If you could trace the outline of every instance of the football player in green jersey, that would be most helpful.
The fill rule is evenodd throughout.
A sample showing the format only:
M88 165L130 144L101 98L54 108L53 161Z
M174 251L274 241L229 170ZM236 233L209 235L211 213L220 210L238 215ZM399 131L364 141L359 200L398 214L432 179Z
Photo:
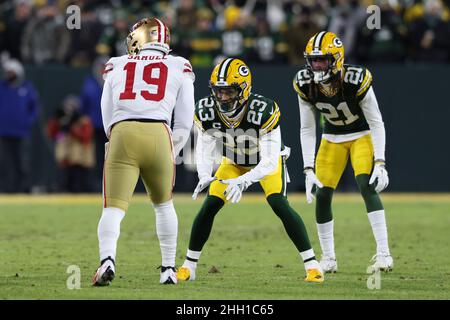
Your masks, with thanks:
M323 255L320 263L324 272L337 272L337 265L334 244L333 228L334 224L331 207L333 192L336 188L350 156L351 162L359 189L364 200L377 247L376 254L371 260L375 262L368 268L372 273L378 270L389 271L393 269L393 260L390 254L384 208L378 194L387 187L389 180L385 165L385 128L372 85L372 74L364 67L353 65L344 65L344 45L334 33L323 31L316 34L309 40L304 53L307 65L297 73L292 84L298 95L301 123L300 131L304 167L307 203L311 203L314 197L312 190L316 185L316 219L319 237ZM322 139L316 156L315 152L316 140L316 112L320 113L324 121Z
M251 73L246 64L239 59L227 58L213 69L210 81L211 95L198 101L196 107L194 120L198 129L198 136L196 150L197 167L199 182L193 194L194 200L201 191L209 186L209 192L193 224L186 259L177 274L179 280L194 280L197 263L204 245L209 237L215 216L226 202L238 203L244 191L253 183L259 182L272 209L281 220L287 233L299 252L305 266L307 282L323 282L324 277L311 246L304 223L300 217L289 204L286 195L287 174L285 162L289 149L282 145L279 123L280 119L280 111L278 106L273 100L251 93ZM215 148L221 144L223 158L217 171L213 177L213 156Z

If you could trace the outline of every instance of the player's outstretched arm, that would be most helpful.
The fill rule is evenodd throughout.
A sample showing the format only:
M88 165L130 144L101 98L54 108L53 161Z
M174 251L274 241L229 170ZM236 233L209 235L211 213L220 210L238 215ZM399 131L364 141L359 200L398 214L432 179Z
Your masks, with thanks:
M372 87L370 87L363 99L360 101L360 105L370 129L374 151L374 169L368 184L375 184L375 188L376 192L381 192L388 186L389 180L387 171L385 167L385 146L386 140L384 123L382 117L374 91Z
M305 186L307 203L312 203L314 198L313 192L312 191L314 186L320 187L324 187L315 174L314 168L316 141L316 124L315 117L312 105L298 96L300 115L300 124L301 122L300 137L302 154L304 165L303 171L305 175Z
M212 174L215 157L214 157L216 142L214 138L201 130L202 129L197 128L198 136L197 135L196 154L196 162L199 181L193 193L192 198L195 200L200 192L201 192L209 186L211 182L215 180L216 178L212 176Z

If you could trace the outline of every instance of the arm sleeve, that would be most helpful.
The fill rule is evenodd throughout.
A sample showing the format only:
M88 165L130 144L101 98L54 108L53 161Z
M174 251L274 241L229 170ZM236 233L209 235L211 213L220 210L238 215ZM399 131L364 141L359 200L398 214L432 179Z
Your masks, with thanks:
M208 134L200 129L196 127L197 132L196 159L197 170L199 179L206 177L211 177L213 169L215 157L214 158L215 153L216 141L213 137Z
M277 168L280 155L281 147L281 132L279 126L277 128L264 135L260 137L259 144L260 160L258 164L251 170L242 176L254 183L261 180L266 176L274 172Z
M105 133L108 138L110 133L109 126L111 122L113 114L113 106L112 91L111 86L109 80L109 78L107 78L104 83L102 95L101 100L101 109L103 125Z
M176 157L180 152L188 140L193 123L195 106L194 97L194 88L193 83L191 79L187 77L183 77L182 85L178 93L175 108L174 115L173 138L174 147L175 153Z
M315 117L312 105L304 100L298 95L298 99L300 114L300 124L301 122L300 137L301 145L304 167L310 167L314 168L315 155L316 147L316 124Z
M386 140L384 123L382 119L381 113L379 109L378 104L373 88L371 87L368 91L363 100L361 100L360 105L370 129L371 133L375 159L385 159L385 146Z

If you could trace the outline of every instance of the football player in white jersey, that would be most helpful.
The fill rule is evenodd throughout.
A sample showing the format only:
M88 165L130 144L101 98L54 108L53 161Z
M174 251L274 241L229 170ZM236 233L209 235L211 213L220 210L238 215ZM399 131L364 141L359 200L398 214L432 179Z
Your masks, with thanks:
M104 128L109 141L105 149L105 160L103 180L103 210L98 227L100 266L93 278L93 285L100 286L109 285L115 275L115 263L117 242L120 234L120 224L126 211L140 175L154 207L156 219L156 229L160 244L162 259L160 283L167 284L176 284L175 260L178 223L177 217L172 201L172 192L175 175L175 167L174 160L187 141L193 123L194 111L194 74L188 60L170 55L170 33L166 25L157 18L146 18L137 22L132 28L127 38L128 55L112 58L106 63L104 76L105 80L101 103ZM170 129L172 113L174 113L173 134Z

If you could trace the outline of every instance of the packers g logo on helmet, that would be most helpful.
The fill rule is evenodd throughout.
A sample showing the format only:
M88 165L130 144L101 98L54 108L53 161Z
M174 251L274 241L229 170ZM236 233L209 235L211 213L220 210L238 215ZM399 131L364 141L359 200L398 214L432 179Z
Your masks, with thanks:
M156 18L143 18L133 25L126 40L128 54L137 54L144 49L153 49L161 51L166 55L170 52L169 42L170 44L170 33L168 27L160 20Z
M314 35L308 42L304 54L307 64L307 68L315 83L325 82L335 76L339 76L343 68L344 58L344 47L342 41L333 32L323 31Z
M234 111L243 106L249 97L251 89L251 72L247 65L241 60L233 58L228 58L214 67L210 78L210 82L209 86L217 108L220 113L228 113Z
M249 70L247 66L243 65L239 67L238 71L240 75L245 77L246 76L249 74Z

